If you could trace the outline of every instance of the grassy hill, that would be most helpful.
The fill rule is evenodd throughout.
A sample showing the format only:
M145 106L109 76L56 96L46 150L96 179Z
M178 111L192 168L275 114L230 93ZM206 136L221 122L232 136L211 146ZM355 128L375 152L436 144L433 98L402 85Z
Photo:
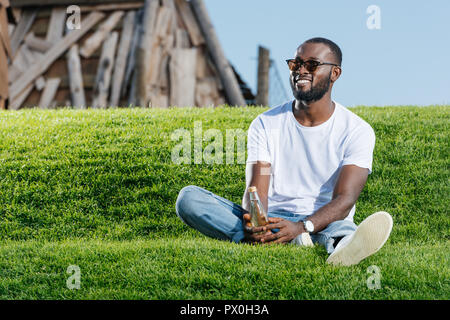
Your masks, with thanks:
M244 164L237 162L237 154L232 165L226 163L224 154L222 164L194 163L194 122L200 121L204 133L209 129L219 129L225 139L227 129L242 129L245 133L251 121L265 108L170 109L60 110L27 110L16 112L0 112L0 298L5 299L223 299L450 299L449 178L449 130L450 106L360 108L351 109L373 126L377 136L372 174L357 204L355 219L357 224L373 212L383 210L392 213L395 227L388 242L380 252L353 267L332 267L325 264L326 252L322 247L301 248L288 245L254 246L211 240L188 228L176 216L174 206L179 189L190 184L198 185L239 204L245 187ZM170 138L181 127L191 134L192 164L175 164L171 158L172 151L179 142ZM68 265L78 265L81 270L81 286L79 290L69 290L66 285ZM367 267L377 265L381 272L381 289L372 290L367 287ZM203 141L203 150L211 142Z

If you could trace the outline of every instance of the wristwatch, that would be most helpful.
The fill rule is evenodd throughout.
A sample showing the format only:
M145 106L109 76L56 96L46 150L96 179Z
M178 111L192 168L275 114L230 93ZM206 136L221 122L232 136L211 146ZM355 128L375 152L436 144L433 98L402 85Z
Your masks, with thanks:
M303 220L304 227L305 229L308 233L312 233L314 230L314 224L309 220Z

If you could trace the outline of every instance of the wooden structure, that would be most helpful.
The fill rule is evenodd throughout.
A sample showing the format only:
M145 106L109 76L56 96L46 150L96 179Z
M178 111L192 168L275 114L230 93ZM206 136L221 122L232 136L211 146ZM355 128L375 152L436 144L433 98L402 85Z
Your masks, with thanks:
M8 105L8 99L9 95L8 88L9 85L8 80L8 67L7 63L8 57L10 60L12 56L12 52L10 44L8 26L8 19L7 10L9 7L9 0L0 0L0 109L6 109Z
M12 54L8 68L9 72L10 109L39 106L43 108L54 108L60 106L103 108L114 106L166 107L171 106L217 106L225 103L242 107L247 104L241 89L245 87L225 57L202 0L76 0L41 0L39 8L34 6L36 0L10 0L17 25L9 25Z

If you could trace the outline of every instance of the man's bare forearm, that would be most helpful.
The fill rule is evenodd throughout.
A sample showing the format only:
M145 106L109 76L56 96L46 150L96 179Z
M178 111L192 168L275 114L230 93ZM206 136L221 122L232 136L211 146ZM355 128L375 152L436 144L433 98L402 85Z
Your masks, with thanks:
M333 199L327 204L306 219L311 221L314 225L314 233L322 230L328 226L332 222L345 219L352 208L355 204L367 180L368 174L368 170L365 168L361 168L354 165L347 165L342 168L333 193Z
M346 196L338 196L327 204L319 209L313 214L306 218L314 224L314 233L318 232L322 230L328 226L332 222L345 219L355 203L350 197Z

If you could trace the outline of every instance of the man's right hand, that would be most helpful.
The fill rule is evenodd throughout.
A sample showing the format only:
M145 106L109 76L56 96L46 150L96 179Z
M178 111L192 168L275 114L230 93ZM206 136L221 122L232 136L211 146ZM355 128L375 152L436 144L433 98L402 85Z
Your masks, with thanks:
M261 239L266 236L272 234L270 230L266 232L263 231L265 231L265 227L264 226L256 227L252 227L250 214L246 213L243 216L244 238L244 242L257 243L261 243Z

